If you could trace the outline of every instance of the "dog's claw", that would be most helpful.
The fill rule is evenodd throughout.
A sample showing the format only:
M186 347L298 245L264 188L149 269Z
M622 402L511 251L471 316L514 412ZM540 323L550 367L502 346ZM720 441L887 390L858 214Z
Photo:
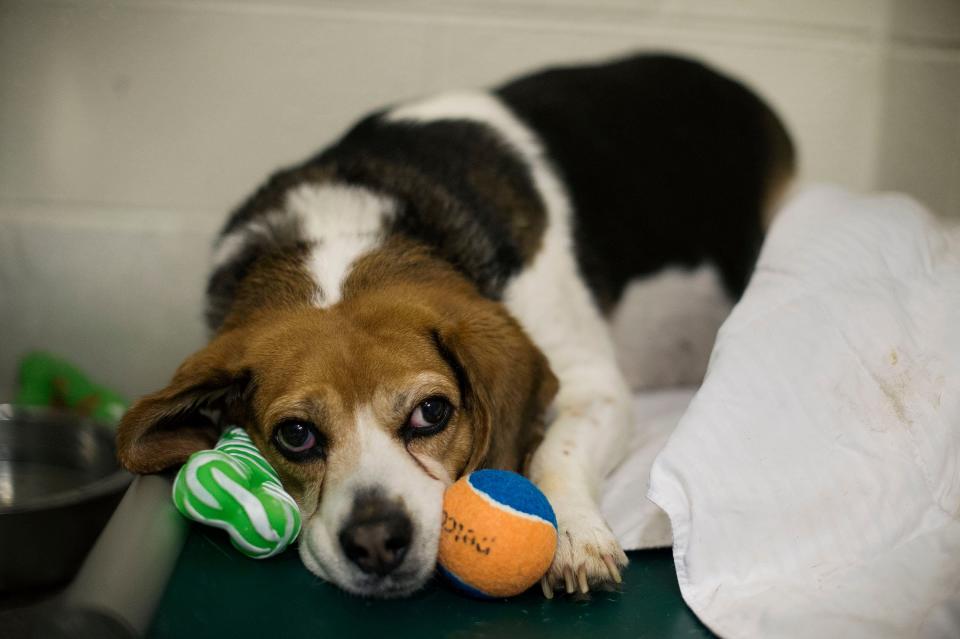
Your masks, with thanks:
M580 591L583 594L587 594L589 591L589 585L588 585L586 569L585 567L581 566L578 572L578 579Z
M576 585L574 581L574 577L573 572L570 567L566 567L563 571L564 580L567 594L573 594L576 589Z
M623 582L621 570L628 560L612 533L601 519L590 525L588 517L573 518L574 525L564 526L561 520L557 548L552 565L545 577L546 586L551 587L551 594L564 592L576 600L588 599L590 591L617 590Z
M622 584L622 578L619 570L613 558L609 555L603 555L602 559L612 579L618 584Z
M546 599L553 599L554 595L553 589L549 581L547 576L541 577L541 585L543 593Z

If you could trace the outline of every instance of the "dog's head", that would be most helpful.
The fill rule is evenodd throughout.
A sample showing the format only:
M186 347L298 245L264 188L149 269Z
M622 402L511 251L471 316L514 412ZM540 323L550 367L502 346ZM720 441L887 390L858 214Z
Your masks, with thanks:
M138 401L123 418L118 437L119 456L126 467L140 473L154 472L180 464L194 451L214 445L220 431L210 413L243 426L280 475L305 517L299 552L308 569L356 594L400 597L420 587L432 575L439 538L443 489L458 477L481 465L515 469L536 437L543 411L556 392L556 381L541 353L500 305L461 288L427 284L390 286L349 296L328 310L301 305L261 312L246 322L235 322L182 364L169 386Z

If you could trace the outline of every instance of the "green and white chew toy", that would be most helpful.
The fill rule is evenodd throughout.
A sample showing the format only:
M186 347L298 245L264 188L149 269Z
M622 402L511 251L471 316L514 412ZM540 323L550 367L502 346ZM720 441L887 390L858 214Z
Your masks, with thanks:
M239 551L253 558L267 558L280 553L297 538L301 528L299 509L291 496L284 491L277 474L243 430L237 427L232 427L224 432L214 449L199 451L192 455L179 471L173 485L173 499L176 507L184 516L200 523L224 529L229 533L232 543Z

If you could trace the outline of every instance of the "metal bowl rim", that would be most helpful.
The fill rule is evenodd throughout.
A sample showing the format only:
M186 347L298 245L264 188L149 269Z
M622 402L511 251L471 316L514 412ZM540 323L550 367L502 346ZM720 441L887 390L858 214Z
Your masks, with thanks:
M26 502L9 506L0 506L0 516L47 510L84 503L119 491L132 481L133 475L125 470L119 469L114 472L91 482L85 483L75 488L30 500ZM29 420L67 419L81 425L90 426L112 436L115 429L100 421L78 416L72 413L41 407L28 407L9 404L0 404L0 422L14 420Z

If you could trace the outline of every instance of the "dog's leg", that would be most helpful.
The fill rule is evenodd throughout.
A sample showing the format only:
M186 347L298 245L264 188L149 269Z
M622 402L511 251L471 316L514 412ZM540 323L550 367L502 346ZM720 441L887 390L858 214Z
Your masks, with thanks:
M556 511L559 528L558 546L552 566L542 582L545 595L551 597L555 588L584 593L591 588L620 582L620 570L627 562L626 556L601 515L598 504L598 493L602 480L621 461L632 423L632 397L628 386L618 368L608 327L596 308L568 253L548 255L518 277L506 291L505 302L547 357L561 384L545 437L533 456L528 471L531 479L544 491Z
M542 443L532 458L529 471L530 477L544 492L553 505L558 519L559 531L558 548L551 568L543 582L544 592L549 598L554 588L563 588L569 593L577 592L586 593L589 588L620 581L619 570L626 564L627 558L598 510L598 493L602 480L622 456L623 443L631 421L630 395L613 362L597 360L560 373L561 388L556 405L556 415Z

